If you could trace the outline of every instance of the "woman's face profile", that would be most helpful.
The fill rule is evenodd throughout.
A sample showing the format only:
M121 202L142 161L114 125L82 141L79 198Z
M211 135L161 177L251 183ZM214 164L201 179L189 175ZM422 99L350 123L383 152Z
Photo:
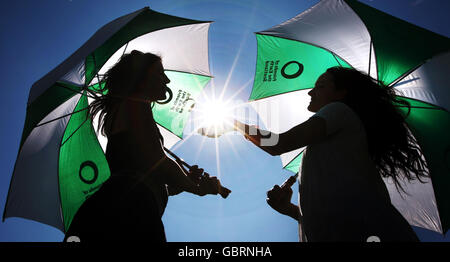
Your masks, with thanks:
M161 62L159 61L154 63L149 67L143 80L137 87L137 95L145 99L152 101L162 100L166 99L166 92L167 84L171 82L165 73Z
M312 97L307 109L312 112L316 112L320 110L324 106L332 102L343 99L346 93L346 90L337 90L335 87L332 75L327 73L323 73L318 79L315 84L314 88L307 93Z

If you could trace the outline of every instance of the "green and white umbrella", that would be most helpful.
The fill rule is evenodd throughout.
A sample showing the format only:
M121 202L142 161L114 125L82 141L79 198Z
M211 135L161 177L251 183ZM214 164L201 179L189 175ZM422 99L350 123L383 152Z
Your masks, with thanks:
M400 195L391 181L385 181L390 193L392 202L408 221L412 225L440 232L446 232L450 225L450 138L449 134L450 124L450 73L450 39L434 33L389 15L356 1L350 0L323 0L313 7L281 24L257 33L258 50L255 80L249 103L256 111L268 130L275 132L284 132L309 118L313 114L306 109L310 99L307 93L313 86L318 77L330 67L336 66L351 67L367 73L400 91L404 99L412 103L412 109L407 121L410 129L417 139L424 153L431 175L431 180L424 184L416 182L406 184L405 188L409 195ZM294 172L298 172L303 148L281 155L283 167Z
M73 217L85 199L94 193L111 175L104 153L107 139L96 132L96 118L92 124L87 109L93 95L85 90L96 91L102 74L118 61L123 54L135 50L155 53L162 56L163 65L171 82L169 86L173 92L173 98L169 103L161 105L157 104L153 107L154 116L165 140L165 146L169 148L182 139L184 127L197 98L210 79L208 52L208 30L211 22L199 21L172 16L156 12L147 7L119 18L107 24L97 31L87 42L68 58L32 86L29 96L25 123L19 151L11 181L3 219L10 217L20 217L37 221L57 228L64 232L68 229Z

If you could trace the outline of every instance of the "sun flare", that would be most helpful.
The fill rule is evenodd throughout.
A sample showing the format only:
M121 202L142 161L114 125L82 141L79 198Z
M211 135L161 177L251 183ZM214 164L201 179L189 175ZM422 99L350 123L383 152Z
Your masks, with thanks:
M235 107L232 105L231 101L224 101L220 99L212 99L198 105L195 116L198 121L198 132L209 137L218 137L233 130L233 126L234 112Z
M224 123L226 120L232 116L230 109L227 105L227 104L222 101L218 100L214 100L216 101L209 101L204 104L201 108L200 113L203 123L206 127L211 126L219 125Z

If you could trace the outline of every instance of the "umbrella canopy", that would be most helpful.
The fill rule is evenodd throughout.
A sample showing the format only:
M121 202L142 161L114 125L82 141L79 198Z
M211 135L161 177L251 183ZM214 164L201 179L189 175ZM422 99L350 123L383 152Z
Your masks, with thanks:
M99 76L105 72L120 59L122 55L128 51L135 50L154 53L160 55L167 75L171 81L168 85L173 92L173 99L167 104L157 104L152 108L154 117L164 138L166 147L171 147L182 138L184 127L197 97L210 79L208 52L208 30L211 22L194 20L158 13L146 7L130 14L120 17L102 27L81 47L68 58L32 86L29 96L25 123L19 151L10 185L7 201L3 216L3 220L7 217L20 217L37 221L57 228L64 232L68 229L75 214L83 202L98 189L110 177L110 171L104 154L107 140L93 128L98 120L91 121L87 109L96 91L102 83Z
M447 133L450 126L450 94L448 69L450 68L450 39L416 26L353 0L323 0L313 7L281 24L257 33L258 49L256 71L253 89L250 98L250 105L255 108L266 128L273 132L284 132L308 119L313 114L306 109L310 99L307 93L313 86L318 77L330 67L336 66L351 67L366 73L401 92L401 98L409 101L413 107L406 120L424 153L431 175L431 180L424 184L417 182L405 183L405 189L409 195L400 195L391 181L385 180L390 193L392 202L412 225L443 233L450 227L450 197L447 192L450 185L450 138ZM298 172L303 148L281 155L283 167L294 172Z

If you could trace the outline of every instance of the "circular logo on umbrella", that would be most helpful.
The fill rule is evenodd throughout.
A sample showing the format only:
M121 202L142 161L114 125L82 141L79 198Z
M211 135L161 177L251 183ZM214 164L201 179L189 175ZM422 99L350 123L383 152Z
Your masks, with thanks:
M296 61L291 61L287 63L282 67L281 72L282 76L287 79L292 79L297 77L301 75L304 69L304 65ZM297 64L298 68L296 72L292 74L287 74L285 71L287 67L288 66L292 64Z
M95 182L97 180L98 176L98 169L95 163L91 161L85 161L80 165L79 174L80 180L87 184L91 184ZM86 168L90 168L94 172L94 176L93 174L92 178L86 178L86 175L83 175L83 169L85 169Z

